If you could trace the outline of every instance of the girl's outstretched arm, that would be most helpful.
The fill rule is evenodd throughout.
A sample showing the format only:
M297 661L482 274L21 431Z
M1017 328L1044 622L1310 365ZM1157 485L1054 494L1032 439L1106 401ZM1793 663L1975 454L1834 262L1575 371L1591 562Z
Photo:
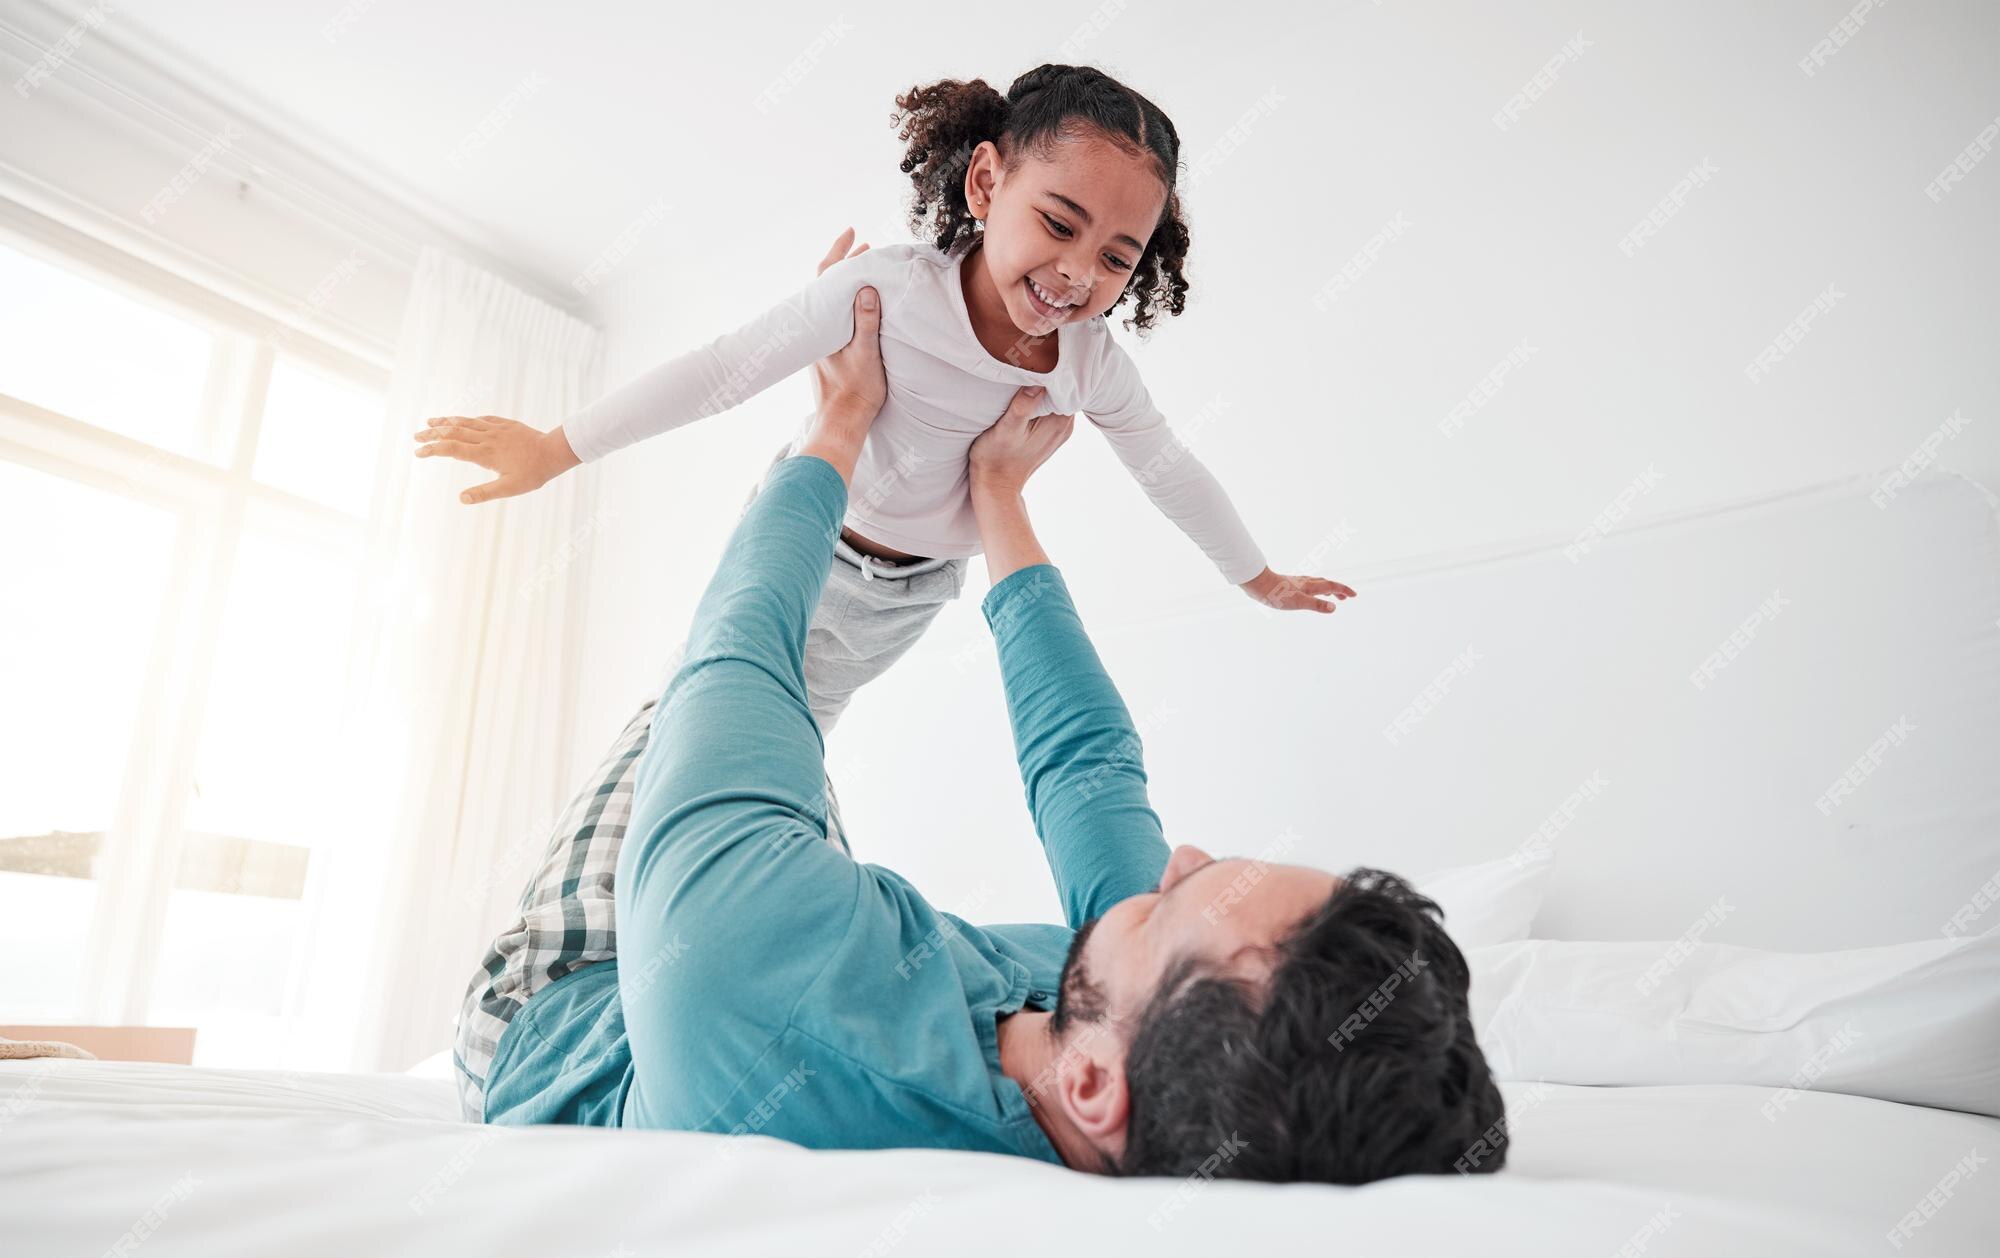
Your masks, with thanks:
M1322 577L1285 575L1272 571L1222 485L1173 431L1151 399L1129 354L1106 338L1103 359L1091 376L1098 382L1096 392L1082 407L1156 507L1197 543L1226 578L1258 602L1280 610L1336 611L1337 600L1355 596L1353 588Z
M548 432L501 416L434 417L415 433L417 457L445 456L487 467L496 478L462 493L462 502L475 503L527 493L582 462L593 461L618 448L728 409L848 343L853 333L851 307L859 287L872 285L885 302L900 296L909 273L895 274L894 264L862 264L828 277L829 267L868 252L867 243L852 248L853 228L846 230L819 263L818 278L786 300L732 332L650 370L565 419Z

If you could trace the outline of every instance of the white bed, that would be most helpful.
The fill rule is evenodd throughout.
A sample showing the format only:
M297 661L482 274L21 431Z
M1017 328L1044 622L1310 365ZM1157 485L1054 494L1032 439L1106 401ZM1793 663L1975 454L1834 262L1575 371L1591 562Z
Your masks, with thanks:
M1495 1176L1410 1177L1357 1188L1106 1181L1001 1156L926 1152L812 1153L764 1137L738 1138L734 1156L719 1156L720 1136L562 1128L475 1129L456 1121L448 1082L399 1076L277 1074L124 1063L0 1063L0 1090L33 1089L32 1098L0 1132L0 1248L19 1258L104 1254L158 1208L142 1247L148 1255L383 1255L452 1254L821 1254L1005 1252L1028 1246L1068 1253L1213 1255L1312 1245L1314 1252L1612 1257L1629 1244L1633 1253L1744 1256L1882 1254L1894 1229L1971 1149L2000 1151L2000 1120L1818 1092L1803 1095L1774 1123L1759 1112L1771 1089L1719 1086L1603 1089L1507 1084L1515 1137L1508 1170ZM1976 1173L1903 1246L1913 1254L1990 1255L2000 1232L2000 1195Z
M1105 1180L1011 1158L934 1152L812 1153L768 1139L558 1128L494 1130L460 1124L444 1078L266 1073L86 1061L0 1062L0 1255L284 1255L1013 1252L1140 1254L1672 1255L2000 1254L2000 1117L2000 1033L1980 970L1934 981L1957 1044L1948 1060L1899 1042L1908 1002L1864 1008L1865 1044L1804 1092L1779 1092L1802 1048L1783 1025L1727 1027L1762 1041L1683 1038L1673 982L1622 1022L1624 1063L1575 1049L1598 1004L1550 999L1559 954L1573 991L1587 992L1589 947L1644 965L1643 941L1674 940L1723 893L1738 907L1703 943L1811 953L1936 941L1949 922L1992 933L2000 907L1978 907L2000 860L2000 539L1990 495L1960 478L1932 474L1883 509L1868 498L1879 478L1611 536L1579 567L1553 548L1397 578L1376 595L1410 609L1328 668L1349 709L1388 718L1466 643L1466 608L1558 609L1567 633L1537 633L1529 615L1482 621L1500 660L1424 725L1422 756L1531 755L1547 772L1508 801L1410 789L1423 760L1399 747L1380 773L1357 773L1345 833L1370 832L1429 810L1400 840L1428 848L1395 864L1414 871L1517 852L1569 786L1605 760L1618 792L1554 836L1555 867L1534 935L1556 941L1506 971L1553 1016L1484 1020L1496 1062L1508 1062L1509 1163L1499 1175L1410 1177L1357 1188ZM1648 679L1626 696L1618 746L1536 704L1534 695L1610 684L1624 670ZM1922 736L1838 810L1812 804L1887 721L1910 711ZM1798 601L1706 690L1689 684L1689 672L1775 588ZM1147 648L1127 642L1108 652L1127 687L1157 686ZM1315 783L1327 760L1293 740L1278 779ZM1377 721L1343 733L1342 765L1383 748ZM1358 855L1335 844L1294 857L1340 867ZM1514 746L1525 711L1548 728L1530 749ZM1682 968L1677 981L1730 969L1711 954ZM1166 796L1186 788L1192 766L1161 766ZM1945 1097L1953 1109L1875 1099L1882 1093ZM1283 642L1244 667L1283 671ZM1613 1087L1531 1082L1555 1071ZM1208 806L1191 796L1169 816Z

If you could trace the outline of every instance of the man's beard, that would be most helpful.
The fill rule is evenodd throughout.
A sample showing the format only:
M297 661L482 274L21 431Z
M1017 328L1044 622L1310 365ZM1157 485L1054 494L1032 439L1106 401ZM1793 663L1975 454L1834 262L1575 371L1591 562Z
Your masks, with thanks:
M1099 1022L1105 1017L1107 1006L1104 992L1092 979L1083 963L1083 953L1088 939L1101 920L1102 916L1092 919L1074 935L1060 975L1057 1000L1048 1029L1051 1035L1061 1038L1075 1022Z

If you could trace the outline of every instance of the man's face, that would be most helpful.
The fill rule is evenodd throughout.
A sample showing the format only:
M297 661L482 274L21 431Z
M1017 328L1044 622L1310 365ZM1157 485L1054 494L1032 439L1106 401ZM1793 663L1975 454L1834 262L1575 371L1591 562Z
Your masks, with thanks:
M1340 878L1323 870L1236 857L1217 859L1195 846L1174 848L1157 890L1126 899L1078 931L1063 970L1058 1006L1050 1027L1058 1036L1074 1025L1106 1017L1128 1031L1169 969L1183 959L1201 959L1207 969L1262 982L1271 971L1273 945L1332 894Z

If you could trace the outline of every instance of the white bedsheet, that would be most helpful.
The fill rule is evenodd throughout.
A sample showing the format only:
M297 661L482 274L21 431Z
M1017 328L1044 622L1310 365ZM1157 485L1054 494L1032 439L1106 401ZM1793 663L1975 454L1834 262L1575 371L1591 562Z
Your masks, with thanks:
M457 1122L449 1084L438 1079L229 1071L118 1062L0 1062L0 1253L18 1257L139 1252L149 1255L483 1255L1000 1253L1027 1245L1043 1252L1139 1256L1298 1253L1615 1258L1619 1255L1993 1255L2000 1232L2000 1173L1982 1162L2000 1149L2000 1120L1832 1094L1805 1093L1771 1122L1760 1113L1771 1090L1751 1087L1599 1088L1506 1084L1514 1134L1508 1169L1494 1176L1408 1177L1356 1188L1158 1181L1115 1182L1003 1156L931 1152L815 1153L769 1139L567 1128L494 1129ZM1890 1231L1918 1218L1898 1248Z

